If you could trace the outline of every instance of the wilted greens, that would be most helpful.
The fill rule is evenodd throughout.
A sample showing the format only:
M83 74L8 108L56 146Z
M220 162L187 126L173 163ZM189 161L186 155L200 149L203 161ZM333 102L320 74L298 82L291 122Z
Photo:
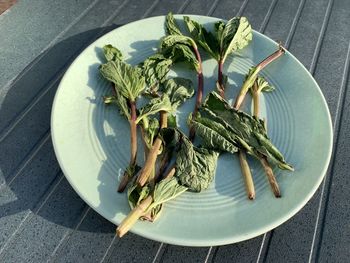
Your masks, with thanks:
M201 103L203 95L204 83L203 83L202 60L198 48L194 40L190 37L183 35L180 30L171 12L166 17L166 30L169 35L162 39L161 46L162 50L165 54L169 54L177 61L184 61L190 64L197 72L198 79L197 82L198 82L195 107L194 106L193 115L196 115L198 108ZM195 130L190 126L190 139L193 140L195 135Z
M202 25L186 16L184 18L188 30L193 38L208 54L218 62L218 88L221 96L224 97L225 81L226 78L223 73L223 66L228 55L247 46L252 39L251 25L250 25L246 17L235 17L226 22L220 21L215 24L215 32L213 33L206 30Z
M286 162L282 154L273 144L267 134L265 122L258 118L259 106L259 93L274 90L265 79L258 74L264 67L284 53L284 49L280 46L279 50L251 69L248 73L233 107L224 99L225 77L223 73L223 66L228 55L247 46L252 39L251 27L246 17L235 17L226 22L218 21L211 32L189 17L184 16L183 20L190 36L185 35L170 12L165 18L165 28L167 35L160 39L158 51L134 66L126 63L122 53L119 49L109 44L102 48L106 61L100 67L100 74L113 84L112 94L103 97L105 104L117 106L121 114L130 123L130 161L117 191L122 191L127 187L127 196L131 211L117 228L117 235L121 237L130 229L137 220L155 221L163 210L163 204L177 197L186 191L199 192L206 190L214 179L219 155L224 152L238 153L244 174L250 173L249 166L246 160L245 152L260 160L267 174L273 174L268 162L275 164L281 169L292 170L292 166ZM176 112L181 105L194 96L195 90L191 80L168 76L172 66L181 61L197 73L196 101L193 112L189 115L188 122L190 133L188 137L177 127ZM219 94L211 91L202 103L204 87L202 61L198 46L202 47L218 64L218 78L217 85ZM253 95L254 116L238 110L248 90ZM140 130L145 152L144 164L136 164L138 130ZM192 142L196 133L200 139L201 146ZM141 106L136 106L140 96L146 102ZM253 186L252 180L248 185Z
M152 187L151 182L142 186L138 184L134 184L128 191L128 200L132 210L126 218L121 223L117 229L118 236L123 236L138 219L154 221L162 210L162 204L175 198L179 195L188 190L196 192L199 192L208 188L214 177L216 168L217 160L219 153L202 147L195 147L187 137L181 131L176 128L163 128L160 132L160 136L165 146L174 151L175 156L176 170L172 168L167 175Z
M240 149L244 149L249 154L258 158L262 155L266 157L274 163L281 169L292 170L292 166L287 163L281 153L272 143L267 135L263 120L251 116L241 111L238 111L234 109L222 98L215 92L211 92L206 99L199 110L199 114L191 122L196 128L198 134L210 148L217 150L228 152L234 152L235 148L232 146L235 146ZM221 143L219 144L213 144L213 132L222 138Z
M118 106L121 113L129 121L130 127L130 144L131 154L129 164L125 171L118 189L119 192L123 192L130 179L139 169L136 163L137 151L137 125L142 121L145 129L147 130L149 126L149 116L157 113L161 111L166 112L172 111L173 107L167 94L149 101L145 106L138 110L136 107L136 100L146 88L146 83L145 78L141 71L136 67L134 67L120 60L122 57L122 53L115 47L108 45L103 48L103 51L108 62L100 66L100 72L103 77L114 84L114 95L105 97L103 101L107 104L115 103Z

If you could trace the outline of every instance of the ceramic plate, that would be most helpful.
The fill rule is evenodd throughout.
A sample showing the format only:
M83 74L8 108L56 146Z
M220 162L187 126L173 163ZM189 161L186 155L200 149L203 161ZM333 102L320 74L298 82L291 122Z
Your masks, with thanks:
M147 238L173 244L191 246L204 246L228 244L252 238L273 229L290 218L300 210L312 196L322 181L329 163L332 145L332 129L330 115L324 98L316 82L300 62L292 54L288 53L266 68L262 74L277 88L274 92L266 94L262 99L261 116L267 119L268 133L275 145L284 153L286 160L295 167L295 172L287 172L276 169L275 173L282 192L282 198L276 200L269 187L265 174L256 160L250 159L256 191L256 201L247 200L237 156L223 154L219 160L215 178L209 189L199 194L185 193L174 200L166 204L161 217L155 223L139 222L130 231ZM99 76L98 68L103 60L101 48L106 44L112 44L121 49L130 64L137 64L156 51L161 37L165 35L164 26L165 17L161 16L137 21L118 28L101 37L82 52L68 69L61 82L54 101L52 113L52 137L56 154L63 172L74 189L91 207L104 217L118 225L130 210L125 194L117 194L116 188L129 158L129 127L127 121L120 116L116 108L104 106L101 97L111 93L111 85ZM235 97L248 69L276 50L277 44L262 34L254 31L252 44L226 61L225 70L229 78L230 87L226 92L227 99ZM217 72L216 62L204 55L205 94L214 89ZM193 99L178 110L181 129L187 129L185 121L194 104ZM169 74L191 78L196 84L196 74L185 66L178 66ZM192 16L211 30L216 18ZM245 103L245 111L251 111L249 98ZM144 157L139 153L138 161L141 165ZM182 17L177 15L180 24Z

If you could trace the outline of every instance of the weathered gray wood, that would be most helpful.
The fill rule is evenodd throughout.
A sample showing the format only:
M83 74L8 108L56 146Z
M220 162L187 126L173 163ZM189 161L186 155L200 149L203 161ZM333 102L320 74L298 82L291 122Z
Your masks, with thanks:
M20 1L6 13L0 16L0 36L0 56L1 73L0 82L0 262L43 262L50 261L73 262L94 262L102 260L110 262L188 262L253 262L257 260L267 262L304 262L310 260L314 262L347 262L349 255L348 247L350 243L348 201L350 196L348 174L350 157L348 141L350 124L349 107L349 48L350 32L346 26L349 18L350 2L346 0L317 0L295 1L289 0L189 1L120 0L112 1L91 0L73 1ZM260 30L273 39L288 42L290 51L309 69L313 72L328 102L335 127L335 152L325 181L312 199L297 215L281 226L267 234L238 244L209 248L188 248L163 244L130 234L120 240L114 237L115 227L93 211L77 196L60 172L50 141L50 115L52 100L61 76L72 61L86 46L99 36L116 27L147 16L163 15L168 12L207 15L228 19L237 14L247 16L255 29Z

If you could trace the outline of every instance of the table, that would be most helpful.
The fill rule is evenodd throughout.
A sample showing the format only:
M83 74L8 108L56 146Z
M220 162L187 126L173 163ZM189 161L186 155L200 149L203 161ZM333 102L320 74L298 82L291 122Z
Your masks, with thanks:
M350 163L350 147L347 141L350 135L350 93L349 84L350 31L348 26L350 15L350 1L344 0L201 0L162 1L158 0L117 0L113 1L93 0L67 1L37 0L33 1L19 1L0 16L0 215L0 262L348 262L350 255L350 181L349 177ZM81 51L98 37L113 29L130 22L147 17L167 14L170 10L176 13L207 15L227 19L235 15L247 17L255 29L276 40L281 40L315 77L325 96L331 113L334 130L334 149L330 165L325 179L314 196L298 214L281 226L263 235L244 242L224 246L199 248L174 246L145 239L130 233L122 239L115 238L115 227L87 206L78 196L67 182L55 158L50 135L50 114L53 98L61 78L68 66Z

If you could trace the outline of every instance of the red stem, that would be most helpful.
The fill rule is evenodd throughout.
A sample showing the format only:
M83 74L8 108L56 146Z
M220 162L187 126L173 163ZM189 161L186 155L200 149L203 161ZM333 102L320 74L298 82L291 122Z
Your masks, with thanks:
M220 87L219 92L221 97L224 98L225 98L224 90L223 79L223 61L220 59L218 62L218 79L219 89Z
M131 119L129 120L130 128L130 146L131 152L129 164L129 168L134 167L136 163L137 149L137 127L136 120L137 116L136 111L136 102L134 101L129 101L131 112ZM131 177L127 170L126 170L120 183L118 188L118 192L123 192L129 181Z
M194 51L197 59L199 63L199 68L197 72L198 83L197 90L196 98L196 102L194 110L192 114L193 118L195 117L201 104L203 95L203 89L204 89L203 85L203 81L202 62L201 57L199 52L197 48L194 47ZM195 135L195 131L192 125L190 129L189 139L192 141L194 140Z
M281 45L280 45L278 50L273 53L258 64L257 67L261 68L259 69L261 70L269 64L285 53L285 48Z

